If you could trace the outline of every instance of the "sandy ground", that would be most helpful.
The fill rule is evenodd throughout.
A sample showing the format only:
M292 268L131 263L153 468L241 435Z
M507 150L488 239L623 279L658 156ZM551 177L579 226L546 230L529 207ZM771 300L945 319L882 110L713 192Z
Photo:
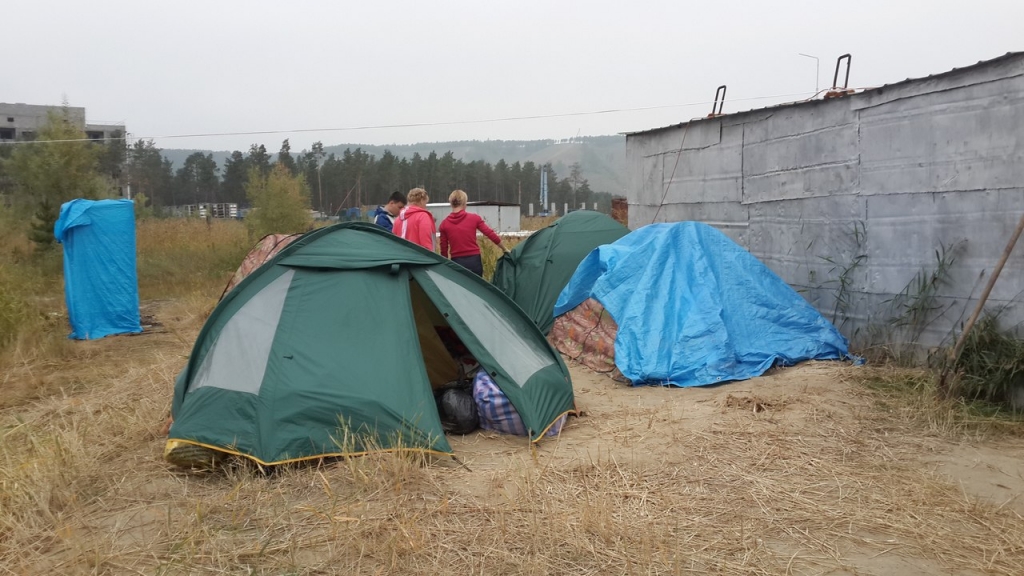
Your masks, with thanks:
M774 370L767 375L747 381L697 388L628 387L578 365L571 368L577 404L584 416L572 420L560 439L541 443L538 449L564 462L600 454L663 465L680 459L696 447L679 443L676 438L682 432L693 434L764 429L768 434L784 430L814 432L822 420L856 422L873 410L874 396L856 383L860 369L839 363L810 362L793 368ZM920 451L916 457L908 457L904 463L954 483L969 496L1024 514L1024 442L1008 439L992 440L979 444L959 442L927 434L911 439ZM475 471L500 470L506 457L524 451L525 440L482 432L467 436L450 438L457 455Z
M1024 529L1024 442L1007 438L976 443L959 441L906 426L893 426L878 410L873 394L857 383L865 370L839 363L810 363L787 369L778 369L761 378L709 387L684 389L624 386L578 365L571 368L581 418L573 419L559 440L542 443L536 450L562 466L571 467L587 461L616 462L628 467L692 469L708 457L734 458L733 466L709 465L709 475L701 480L714 485L717 473L738 468L748 470L734 501L741 517L756 487L765 460L782 461L784 470L774 469L792 489L811 488L834 469L834 486L819 494L823 514L830 500L854 499L854 503L833 512L840 516L858 516L858 506L878 506L886 511L909 502L886 501L900 496L898 487L919 487L926 496L904 510L908 522L920 525L904 532L898 525L871 527L872 513L863 525L852 519L845 537L832 533L832 542L814 542L810 535L797 545L785 537L772 541L772 533L760 535L773 556L792 554L791 560L832 550L831 558L808 563L790 562L782 572L840 574L940 574L1003 573L979 558L975 567L943 563L939 536L929 542L920 540L918 530L931 522L949 519L928 519L928 507L962 509L965 519L974 506L1008 513L1010 524ZM525 442L494 434L480 433L454 439L453 447L474 473L464 478L463 489L485 495L491 489L503 490L510 463L526 451ZM793 492L773 494L766 490L763 503L755 497L762 516L773 516L772 499L787 500ZM882 502L859 502L864 491L888 491ZM777 527L785 534L800 533L799 518L791 525ZM787 450L812 455L818 449L820 458L786 457ZM1013 552L1019 560L1024 551L1019 546ZM720 478L732 488L735 478ZM838 456L842 463L827 460Z
M532 446L523 439L482 432L449 439L463 467L444 460L410 468L383 459L372 469L364 462L300 468L263 479L246 469L208 474L185 473L162 462L160 430L177 373L201 323L181 304L165 304L150 310L161 324L151 334L83 343L77 361L5 375L4 386L40 386L47 395L0 409L0 436L18 461L0 462L6 490L37 482L40 497L11 495L10 503L27 507L0 523L0 573L386 573L619 574L626 573L833 574L1024 574L1024 442L1009 436L981 440L933 429L901 416L861 383L871 369L836 363L808 363L747 381L694 389L630 388L580 367L571 368L581 418L571 418L561 435ZM86 362L106 366L84 375L75 369ZM51 467L52 454L61 454L61 464Z

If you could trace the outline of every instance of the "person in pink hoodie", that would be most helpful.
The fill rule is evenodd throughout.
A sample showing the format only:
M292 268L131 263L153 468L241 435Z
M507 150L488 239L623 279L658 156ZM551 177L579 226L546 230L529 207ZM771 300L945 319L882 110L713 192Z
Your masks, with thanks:
M484 221L479 215L465 211L468 201L467 194L461 190L454 190L448 198L453 211L440 224L440 241L441 255L459 264L480 276L484 276L480 248L477 242L477 232L480 232L507 253L507 249L502 246L501 239Z
M420 187L410 190L407 196L407 207L403 209L394 223L393 232L400 237L423 247L431 251L436 251L435 246L436 227L434 217L426 208L429 198L426 191Z

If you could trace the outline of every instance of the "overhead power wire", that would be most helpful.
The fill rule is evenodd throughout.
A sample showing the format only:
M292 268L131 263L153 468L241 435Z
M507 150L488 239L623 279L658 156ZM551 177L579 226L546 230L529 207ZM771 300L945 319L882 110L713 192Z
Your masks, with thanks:
M712 101L701 101L689 103L575 112L465 120L357 126L326 128L312 128L281 130L267 130L163 135L153 136L132 136L108 137L100 139L81 138L76 139L8 141L0 143L6 145L50 143L117 141L130 139L139 140L157 140L170 139L266 135L308 133L321 132L340 132L382 129L428 127L477 124L599 115L705 105ZM750 101L805 96L807 92L794 93L733 99L729 102Z

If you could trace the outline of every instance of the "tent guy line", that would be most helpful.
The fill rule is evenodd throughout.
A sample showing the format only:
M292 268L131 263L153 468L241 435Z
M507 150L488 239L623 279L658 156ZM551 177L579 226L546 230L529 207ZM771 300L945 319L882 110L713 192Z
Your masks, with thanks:
M0 145L12 145L38 143L90 142L132 140L147 140L260 135L360 131L379 129L410 128L477 124L598 115L706 105L713 102L709 100L697 102L629 108L624 108L589 111L479 119L376 125L324 128L313 128L274 130L179 134L151 136L125 136L96 139L83 138L77 139L3 141ZM808 92L793 93L732 99L730 102L735 102L806 96Z

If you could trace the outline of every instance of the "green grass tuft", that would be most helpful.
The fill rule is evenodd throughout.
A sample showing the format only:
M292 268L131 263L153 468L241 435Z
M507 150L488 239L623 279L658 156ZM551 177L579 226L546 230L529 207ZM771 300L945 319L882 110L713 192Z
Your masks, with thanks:
M953 392L968 401L980 401L1007 406L1012 403L1014 392L1024 389L1024 342L1001 330L996 316L987 316L978 321L968 336L963 349L952 370L956 376Z

